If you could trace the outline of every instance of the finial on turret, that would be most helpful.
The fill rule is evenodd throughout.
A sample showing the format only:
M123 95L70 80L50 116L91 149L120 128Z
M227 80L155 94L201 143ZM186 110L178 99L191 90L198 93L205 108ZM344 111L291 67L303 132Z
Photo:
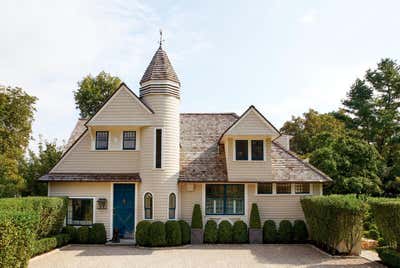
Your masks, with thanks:
M160 34L159 47L162 48L162 45L163 41L166 41L164 40L162 35L163 35L162 29L160 29L159 32Z

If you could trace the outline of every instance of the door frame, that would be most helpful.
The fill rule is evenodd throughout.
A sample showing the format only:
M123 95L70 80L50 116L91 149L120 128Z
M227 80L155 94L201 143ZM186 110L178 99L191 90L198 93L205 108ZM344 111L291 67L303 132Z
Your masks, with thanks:
M109 235L110 239L112 238L113 234L113 228L114 230L113 223L113 216L114 206L113 208L114 202L113 204L114 198L114 184L130 184L134 185L134 195L135 193L134 200L134 217L133 236L135 240L135 232L137 221L137 199L138 183L136 182L111 182L110 187L110 213L110 233Z

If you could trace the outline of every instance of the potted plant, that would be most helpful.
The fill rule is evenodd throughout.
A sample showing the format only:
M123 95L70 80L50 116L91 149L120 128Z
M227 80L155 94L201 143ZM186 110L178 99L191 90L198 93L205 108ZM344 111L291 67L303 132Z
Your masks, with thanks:
M259 212L258 207L256 203L253 203L252 206L250 215L249 232L249 243L254 244L261 244L263 239L263 233L261 228L261 224Z
M191 243L194 244L202 244L203 242L203 221L202 216L201 209L199 204L195 204L193 209L191 225Z

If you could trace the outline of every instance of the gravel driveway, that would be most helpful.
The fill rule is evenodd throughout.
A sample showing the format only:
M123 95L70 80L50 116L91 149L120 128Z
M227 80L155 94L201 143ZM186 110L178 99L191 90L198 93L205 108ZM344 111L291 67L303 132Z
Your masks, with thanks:
M29 264L29 268L50 268L91 267L95 268L138 267L216 267L220 268L227 267L344 267L383 267L382 265L371 262L361 257L343 258L332 258L320 252L309 245L193 245L177 248L149 249L123 246L72 245L37 257L32 259Z

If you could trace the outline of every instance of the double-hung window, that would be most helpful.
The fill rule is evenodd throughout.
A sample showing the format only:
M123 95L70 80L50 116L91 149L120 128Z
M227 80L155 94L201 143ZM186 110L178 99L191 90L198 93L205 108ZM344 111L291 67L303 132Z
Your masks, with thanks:
M245 160L260 161L264 160L264 140L235 140L235 160Z
M108 144L109 132L107 131L96 131L96 137L95 146L96 150L108 150Z
M244 184L206 184L206 215L244 215Z
M93 199L91 198L70 198L69 200L68 198L67 220L66 219L67 225L92 225L93 223Z
M123 131L123 150L136 150L136 131Z

